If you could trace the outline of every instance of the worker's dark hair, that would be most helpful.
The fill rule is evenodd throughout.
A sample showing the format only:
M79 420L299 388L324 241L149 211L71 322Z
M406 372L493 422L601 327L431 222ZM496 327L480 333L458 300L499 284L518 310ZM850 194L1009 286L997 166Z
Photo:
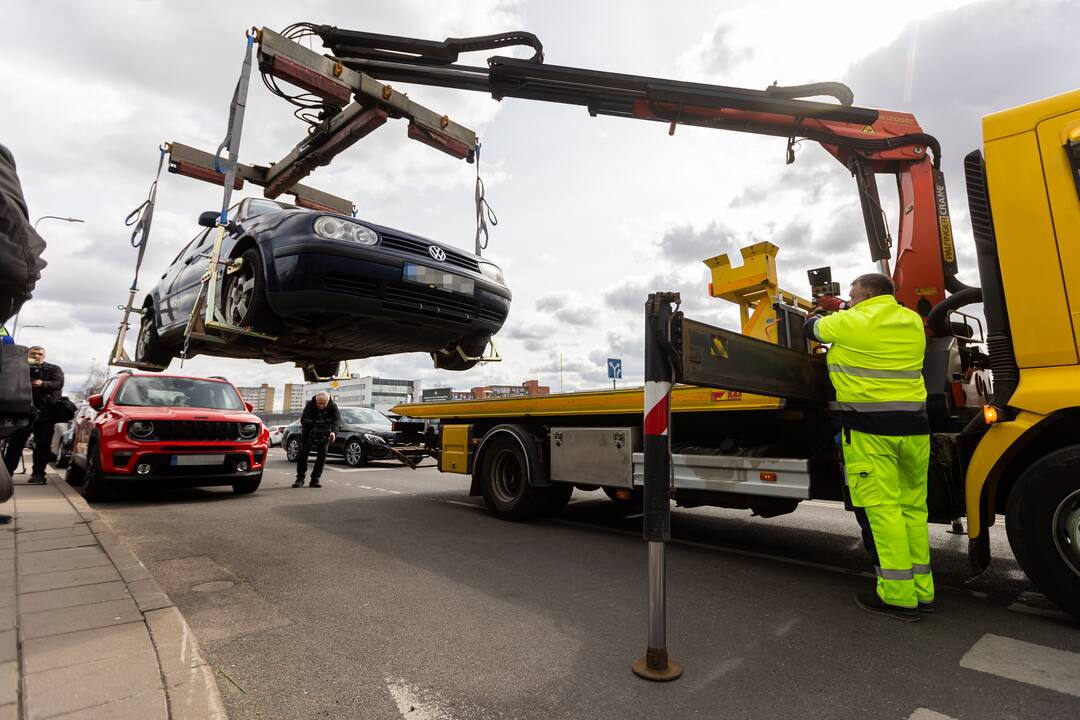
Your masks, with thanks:
M879 273L870 273L859 276L853 280L852 285L858 284L872 296L891 295L895 294L895 287L893 281L886 275Z

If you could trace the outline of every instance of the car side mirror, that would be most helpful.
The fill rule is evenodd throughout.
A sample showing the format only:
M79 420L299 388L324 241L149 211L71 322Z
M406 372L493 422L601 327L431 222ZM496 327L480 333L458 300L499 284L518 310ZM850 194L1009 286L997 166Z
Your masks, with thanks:
M248 412L253 412L254 408L254 406L251 402L245 401L244 404Z
M206 211L199 214L198 224L203 227L212 228L216 226L220 213L216 211Z
M88 405L96 411L100 411L104 405L103 396L99 394L95 394L90 396L87 400Z

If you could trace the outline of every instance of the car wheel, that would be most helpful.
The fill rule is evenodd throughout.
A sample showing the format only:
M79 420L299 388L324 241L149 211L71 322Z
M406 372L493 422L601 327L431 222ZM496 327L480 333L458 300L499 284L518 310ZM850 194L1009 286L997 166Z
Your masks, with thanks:
M329 362L315 362L304 365L302 369L304 378L306 382L318 382L327 378L337 377L340 367L340 361L331 361Z
M110 493L107 482L102 476L100 468L100 455L96 446L91 446L87 453L87 464L84 477L80 489L80 495L89 502L98 502L108 499Z
M1009 494L1006 511L1006 526L1009 542L1018 563L1039 590L1068 613L1080 619L1080 481L1076 478L1080 465L1080 446L1074 445L1051 453L1034 462L1019 478Z
M246 479L233 484L232 487L235 494L250 494L255 492L260 485L262 477L261 472L259 476L251 479Z
M344 457L348 465L354 467L362 466L367 463L365 449L363 445L359 440L351 439L346 444L344 450Z
M172 352L164 346L158 334L153 306L149 305L145 310L141 320L139 333L136 341L135 358L136 362L157 366L162 370L166 369L173 358ZM155 370L155 368L144 368L148 370Z
M69 485L74 487L79 486L84 482L85 476L85 469L72 462L67 468L65 475L65 480Z
M71 460L71 456L70 449L61 448L61 450L54 464L57 469L63 469L69 467Z
M226 275L222 296L222 312L227 323L239 327L249 327L261 332L275 332L280 327L267 303L265 284L261 256L257 249L249 248L240 255L240 269Z
M480 360L465 360L458 351L458 347L467 357L479 357L483 356L491 336L486 333L466 337L456 345L438 351L432 354L435 368L453 371L462 371L470 369L478 364Z
M299 458L301 447L301 441L297 438L293 437L288 440L286 447L286 456L288 461L295 463Z

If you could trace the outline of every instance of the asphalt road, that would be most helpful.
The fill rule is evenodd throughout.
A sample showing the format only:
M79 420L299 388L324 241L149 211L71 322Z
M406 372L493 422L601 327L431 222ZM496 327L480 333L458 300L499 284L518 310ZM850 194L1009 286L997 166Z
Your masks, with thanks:
M227 489L152 491L97 505L150 569L191 623L215 671L231 718L364 718L426 720L517 718L979 718L1072 718L1080 716L1080 626L1053 609L1031 587L1011 556L1001 524L995 528L992 570L967 583L966 539L934 525L931 539L940 611L912 625L856 609L851 596L871 583L854 519L835 505L812 503L781 519L751 518L747 511L675 510L668 560L668 641L671 657L686 669L680 681L664 684L645 683L629 671L646 646L646 555L638 518L598 493L575 492L571 505L557 518L521 525L489 517L478 498L467 498L468 478L385 463L354 470L332 460L320 489L292 489L292 466L275 450L260 491L250 496L235 496Z

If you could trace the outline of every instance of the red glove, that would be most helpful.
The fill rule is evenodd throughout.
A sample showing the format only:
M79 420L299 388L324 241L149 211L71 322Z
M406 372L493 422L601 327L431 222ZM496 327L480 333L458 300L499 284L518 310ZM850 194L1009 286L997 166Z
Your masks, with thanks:
M822 310L829 312L836 312L847 308L847 302L839 297L830 295L826 295L816 299L815 311Z

